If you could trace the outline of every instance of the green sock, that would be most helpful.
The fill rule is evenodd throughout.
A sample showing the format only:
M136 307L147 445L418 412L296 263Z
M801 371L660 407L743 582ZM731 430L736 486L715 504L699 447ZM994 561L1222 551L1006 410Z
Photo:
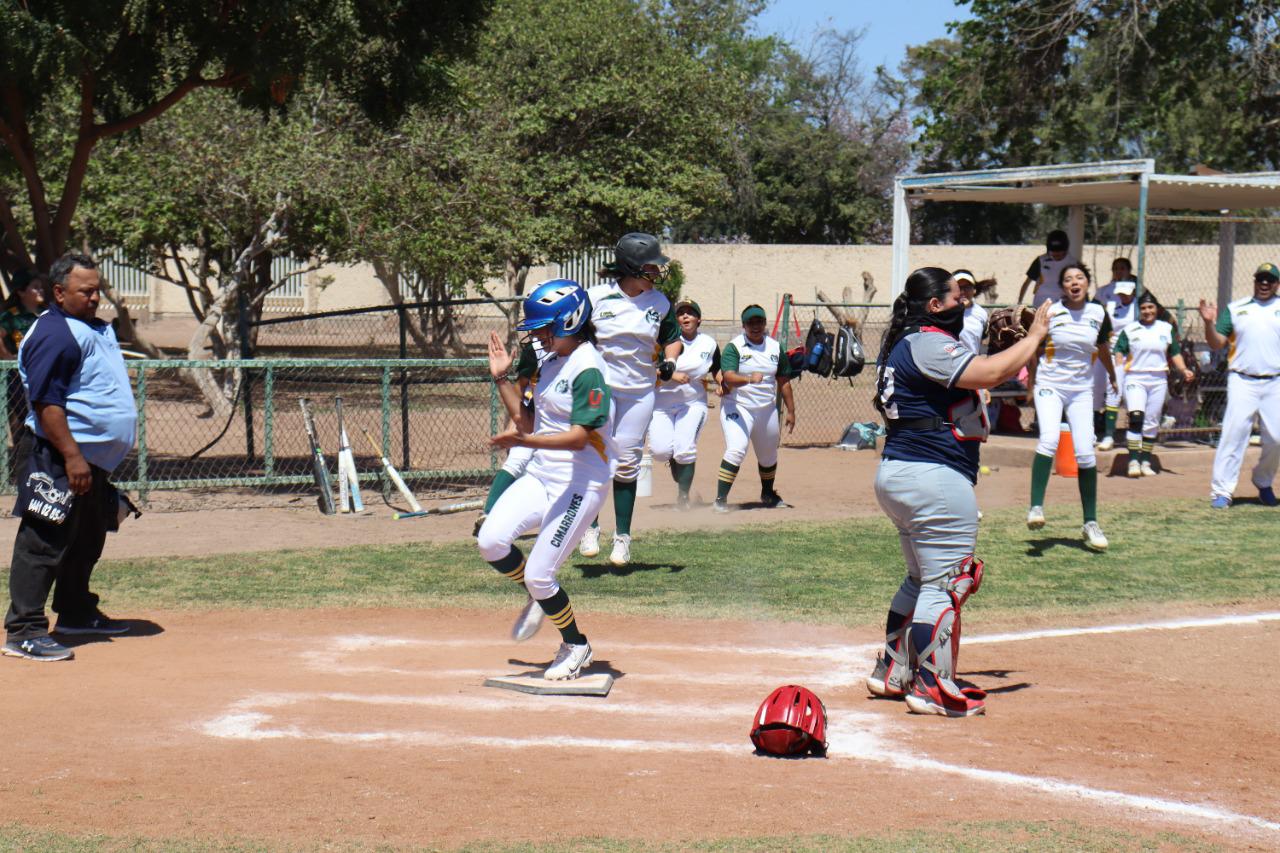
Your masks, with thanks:
M1078 473L1078 485L1083 507L1084 522L1097 521L1097 467L1085 468L1081 467Z
M486 514L490 511L507 488L514 483L517 478L504 469L498 471L492 482L483 510Z
M1109 406L1105 411L1104 430L1103 435L1114 437L1116 429L1116 425L1118 414L1118 409Z
M690 491L694 476L695 468L695 463L672 463L679 466L679 470L676 476L679 494L683 497L687 498Z
M1142 462L1150 463L1153 453L1154 441L1148 441L1144 439L1141 446L1142 454Z
M669 466L672 478L675 483L679 484L681 472L684 466L673 459L669 462Z
M550 620L560 632L564 642L580 645L587 641L585 636L579 631L573 609L568 596L564 589L560 588L555 595L547 599L539 600L539 605Z
M741 467L722 460L719 471L719 478L717 490L717 501L724 502L727 498L738 473Z
M630 535L636 497L637 485L635 481L628 482L615 480L613 489L615 516L615 533L622 535Z
M501 559L489 562L495 569L518 584L524 585L524 578L525 558L521 551L513 545L508 554Z
M762 495L770 495L773 493L777 467L776 463L771 466L758 466L759 475L762 487Z
M1048 483L1054 462L1054 457L1036 453L1033 458L1031 488L1031 506L1043 506Z

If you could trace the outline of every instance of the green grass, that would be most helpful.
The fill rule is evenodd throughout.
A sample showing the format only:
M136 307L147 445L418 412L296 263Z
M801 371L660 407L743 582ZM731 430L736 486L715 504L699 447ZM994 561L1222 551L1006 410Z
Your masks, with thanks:
M1049 526L1034 535L1024 528L1022 510L992 511L982 523L978 552L988 565L987 580L967 615L977 620L1028 612L1116 612L1161 602L1248 603L1280 598L1280 575L1262 555L1273 553L1280 511L1242 503L1227 512L1209 510L1203 501L1164 500L1103 507L1103 522L1113 545L1108 553L1096 556L1080 547L1078 509L1064 507L1051 515ZM694 618L770 619L845 625L877 624L904 571L896 534L883 518L861 518L839 523L778 525L762 529L683 532L640 531L632 551L637 563L617 571L598 560L571 559L559 575L582 611ZM109 612L121 614L145 609L212 609L342 607L441 607L510 608L517 602L518 591L480 559L472 542L262 552L194 558L139 559L103 562L93 582Z
M1206 853L1220 848L1187 836L1169 832L1134 833L1064 821L1028 822L975 822L961 829L946 831L911 831L852 837L822 835L776 838L751 838L659 844L600 838L571 839L552 844L501 845L497 844L468 845L458 849L472 853L679 853L684 850L705 853L820 853L827 851L870 853L891 850L901 853L931 853L942 849L956 853L1067 853L1075 851L1184 851ZM27 829L11 825L0 827L0 853L11 851L41 851L45 853L126 853L291 853L295 851L339 851L343 853L374 853L378 851L417 851L437 848L341 842L300 845L257 841L184 841L67 834Z

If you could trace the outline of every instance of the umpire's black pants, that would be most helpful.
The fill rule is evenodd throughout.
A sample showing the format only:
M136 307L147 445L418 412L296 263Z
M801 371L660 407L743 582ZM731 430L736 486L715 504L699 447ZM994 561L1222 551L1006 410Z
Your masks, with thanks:
M89 621L97 614L98 596L89 591L90 576L103 550L107 531L117 520L108 516L110 486L107 471L90 465L92 479L89 493L76 496L66 520L60 525L23 518L16 537L9 579L11 602L5 621L8 641L47 635L50 623L45 613L45 603L54 584L53 610L69 622Z

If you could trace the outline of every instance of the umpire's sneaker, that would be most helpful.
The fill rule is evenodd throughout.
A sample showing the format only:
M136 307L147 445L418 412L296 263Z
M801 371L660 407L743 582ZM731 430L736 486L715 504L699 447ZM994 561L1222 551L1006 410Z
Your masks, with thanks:
M620 567L627 565L630 560L630 547L631 539L630 535L614 533L613 541L613 545L609 560L612 565Z
M1280 505L1280 500L1278 500L1276 494L1271 486L1267 486L1259 489L1259 502L1265 506L1270 507L1275 507Z
M577 645L562 642L552 664L544 673L544 680L568 680L578 678L583 670L593 662L593 653L589 642Z
M1103 438L1097 443L1096 448L1097 451L1112 451L1115 447L1115 442L1112 436L1108 435Z
M584 557L594 557L599 555L600 551L600 528L594 526L588 528L584 534L579 544L579 554Z
M1046 522L1043 507L1041 506L1032 506L1028 513L1026 523L1029 530L1038 530L1043 528Z
M1211 508L1216 509L1226 509L1230 507L1232 503L1231 498L1227 496L1223 496L1219 495L1212 498L1211 503Z
M59 661L72 659L74 655L72 651L46 635L37 637L8 641L3 648L3 655L38 661Z
M127 633L131 628L127 621L111 619L100 612L85 620L70 620L64 617L59 618L54 633L66 635L119 635Z
M511 633L511 638L519 643L529 639L535 635L541 626L545 613L540 604L530 596L513 625Z
M1109 543L1100 526L1096 521L1088 521L1083 525L1082 532L1082 536L1087 547L1092 550L1097 551L1104 551L1108 548Z

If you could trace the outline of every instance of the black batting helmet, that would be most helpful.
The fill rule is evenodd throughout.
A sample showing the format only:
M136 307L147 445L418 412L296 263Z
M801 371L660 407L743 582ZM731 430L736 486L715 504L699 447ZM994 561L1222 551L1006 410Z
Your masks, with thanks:
M643 274L645 265L653 265L663 268L670 263L670 259L662 253L658 238L651 234L640 232L632 232L623 236L615 246L615 258L617 269L625 275L639 277Z

